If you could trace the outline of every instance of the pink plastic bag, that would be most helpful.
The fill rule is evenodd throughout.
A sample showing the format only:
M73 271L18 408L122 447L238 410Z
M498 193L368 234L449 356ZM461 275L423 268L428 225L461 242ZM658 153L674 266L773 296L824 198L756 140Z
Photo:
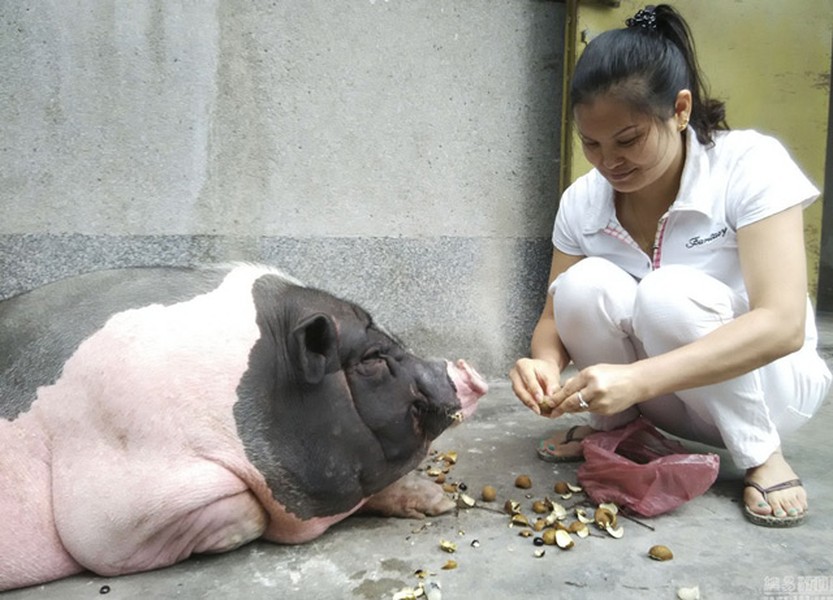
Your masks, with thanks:
M625 509L643 516L654 516L671 510L708 490L717 477L719 469L719 457L715 454L691 454L678 442L665 437L647 420L640 418L619 429L589 435L582 442L585 461L578 469L578 480L591 500L596 503L613 502Z

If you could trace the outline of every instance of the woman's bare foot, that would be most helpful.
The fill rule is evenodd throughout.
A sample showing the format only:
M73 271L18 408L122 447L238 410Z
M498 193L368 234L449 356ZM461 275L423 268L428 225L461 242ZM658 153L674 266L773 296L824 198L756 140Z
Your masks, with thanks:
M539 458L549 462L571 462L583 460L583 455L582 448L580 443L586 436L596 432L592 427L583 425L576 425L564 431L557 432L551 437L540 442L537 451Z
M764 464L747 470L743 495L747 517L757 524L772 526L789 526L799 524L808 510L807 495L796 474L784 458L779 447Z

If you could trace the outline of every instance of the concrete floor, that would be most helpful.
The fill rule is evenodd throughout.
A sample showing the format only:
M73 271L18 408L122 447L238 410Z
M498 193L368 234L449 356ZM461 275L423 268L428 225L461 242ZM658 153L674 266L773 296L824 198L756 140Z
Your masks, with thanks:
M554 466L536 459L533 447L554 425L520 406L505 382L497 382L482 402L473 419L442 435L433 446L437 451L458 451L459 458L449 479L465 483L474 497L486 483L498 489L497 502L421 521L355 516L339 524L316 541L299 547L254 543L226 555L197 557L165 570L116 578L82 575L45 585L5 593L2 600L27 600L37 598L81 599L104 595L109 599L206 598L332 599L391 600L396 592L419 585L418 569L429 573L425 581L439 584L444 600L471 599L560 598L673 599L680 587L699 586L701 598L793 598L833 597L833 536L825 515L833 514L833 479L830 475L828 441L833 425L833 404L828 400L813 422L784 441L785 455L803 479L811 501L811 516L802 528L778 530L752 526L742 516L739 502L741 473L733 468L724 454L720 477L710 491L669 514L637 522L624 520L624 537L616 540L596 531L567 552L548 545L544 557L534 557L535 546L508 525L508 516L499 513L505 499L514 498L528 506L531 502L513 484L517 474L530 473L534 486L527 492L537 499L551 493L553 483L560 479L575 481L577 464ZM824 355L833 363L833 320L825 319L821 323ZM674 551L673 561L657 562L646 557L653 544L664 544ZM453 556L440 550L440 540L454 541L459 547ZM453 571L441 568L451 557L459 564Z

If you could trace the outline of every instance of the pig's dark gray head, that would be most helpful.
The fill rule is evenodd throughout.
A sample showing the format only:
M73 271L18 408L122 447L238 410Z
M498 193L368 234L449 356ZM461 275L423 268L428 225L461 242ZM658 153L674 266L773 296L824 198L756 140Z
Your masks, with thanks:
M252 288L261 336L249 354L249 367L240 383L234 412L239 434L250 462L264 475L275 498L302 519L350 511L361 499L377 492L414 468L425 455L431 441L450 425L473 411L478 398L486 390L481 378L464 364L422 360L405 350L400 343L375 325L369 315L357 306L321 291L288 284L275 275L260 277Z

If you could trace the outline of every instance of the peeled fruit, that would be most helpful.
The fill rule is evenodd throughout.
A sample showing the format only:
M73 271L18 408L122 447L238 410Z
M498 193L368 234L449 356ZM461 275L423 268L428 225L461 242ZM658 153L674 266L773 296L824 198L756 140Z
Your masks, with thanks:
M667 547L663 545L654 545L649 549L648 553L649 557L655 560L660 561L665 561L673 559L673 554L671 550Z
M532 487L532 482L530 476L525 474L517 476L515 482L515 486L522 489L528 489Z

